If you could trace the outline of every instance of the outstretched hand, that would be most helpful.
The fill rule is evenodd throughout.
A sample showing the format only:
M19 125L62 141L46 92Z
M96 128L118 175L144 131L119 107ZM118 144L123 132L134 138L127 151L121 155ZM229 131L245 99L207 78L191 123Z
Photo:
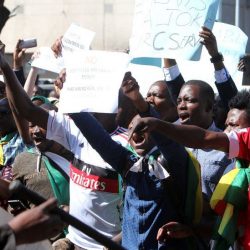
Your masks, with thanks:
M59 92L60 92L60 91L63 87L63 85L66 80L66 68L62 69L58 76L55 80L54 83L54 85L57 91L58 88Z
M126 72L123 79L122 83L121 88L125 96L126 95L129 99L133 100L136 100L140 94L139 90L139 86L136 80L132 75L131 72Z
M169 222L161 227L158 231L157 236L157 240L161 242L165 242L166 241L170 238L175 238L177 239L189 237L194 234L193 233L192 229L186 225L182 224L178 222Z
M56 40L51 47L52 51L53 51L56 58L61 57L62 55L62 38L63 38L61 35L60 37L56 39Z
M4 53L5 45L2 43L0 43L0 68L2 68L8 64L5 58Z
M57 203L55 198L50 198L50 199L38 206L32 209L26 211L13 218L9 223L9 225L12 229L15 235L17 244L31 243L43 240L49 238L53 237L59 233L63 230L64 224L57 215L49 214L52 209L56 207Z
M204 26L202 26L202 31L199 32L199 36L203 39L199 42L205 46L208 52L211 57L216 56L218 54L218 50L216 38L212 32L211 30Z
M19 46L22 40L23 39L19 39L17 42L16 46L14 50L13 57L14 69L19 69L23 66L23 62L25 57L25 53L26 49L21 49L20 46Z
M150 132L156 128L158 119L153 117L147 117L143 118L139 118L134 121L132 125L132 127L129 132L129 136L128 139L129 141L132 137L134 133L141 133Z
M249 71L249 61L250 55L248 54L246 54L242 57L241 57L237 66L239 71L246 72L244 71Z

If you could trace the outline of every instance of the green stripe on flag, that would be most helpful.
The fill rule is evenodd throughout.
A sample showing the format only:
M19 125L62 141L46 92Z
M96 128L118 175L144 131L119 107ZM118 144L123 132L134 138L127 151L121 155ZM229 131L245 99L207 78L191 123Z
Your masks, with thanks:
M185 209L185 214L187 218L190 223L195 224L199 223L202 213L202 199L201 182L201 178L200 167L199 163L188 149L187 151L189 155L188 174L188 178L187 182L188 184Z
M216 211L216 205L223 201L226 205L224 211L219 211L223 213L218 216L218 218L213 236L216 243L214 249L217 250L226 250L233 245L236 239L237 235L238 225L237 226L239 212L246 210L247 206L248 198L248 189L250 177L249 173L250 173L248 166L245 161L237 160L236 163L236 169L232 170L221 178L212 196L210 203L212 208Z

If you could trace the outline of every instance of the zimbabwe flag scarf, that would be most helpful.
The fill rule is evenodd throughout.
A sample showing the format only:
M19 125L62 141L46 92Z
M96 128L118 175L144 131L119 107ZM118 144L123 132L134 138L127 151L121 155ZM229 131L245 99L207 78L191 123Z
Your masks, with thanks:
M185 210L185 214L188 219L189 223L195 224L199 224L202 215L203 203L202 197L201 178L201 171L199 162L197 160L191 152L187 149L186 150L187 152L189 157L188 161L187 182L187 190L186 197Z
M212 208L218 216L213 237L216 243L214 250L224 250L228 249L228 247L233 245L236 239L243 249L250 249L250 226L249 222L250 210L250 195L249 191L250 179L250 172L249 163L245 161L236 159L235 168L223 176L220 180L211 198L210 203Z
M6 135L0 139L0 166L4 166L5 160L3 146L9 143L10 140L15 136L16 132L11 132L13 133L10 133Z

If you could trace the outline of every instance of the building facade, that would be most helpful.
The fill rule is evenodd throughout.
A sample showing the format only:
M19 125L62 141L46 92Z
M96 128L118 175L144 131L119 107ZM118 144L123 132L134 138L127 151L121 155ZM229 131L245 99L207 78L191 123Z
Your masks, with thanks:
M10 1L6 1L5 6L12 11L11 17L6 24L0 36L1 40L5 42L7 46L6 51L11 53L19 37L24 39L33 37L38 39L38 46L50 46L56 38L64 34L71 23L74 22L85 28L89 29L96 32L92 45L93 49L118 50L125 50L128 46L128 41L131 33L133 20L133 15L135 0L45 0L41 1L27 0L14 0ZM236 2L239 2L239 26L249 37L250 33L250 24L249 20L250 12L250 0L223 0L221 3L221 11L219 15L222 22L231 24L235 24L235 12ZM247 52L250 52L250 47L248 42Z

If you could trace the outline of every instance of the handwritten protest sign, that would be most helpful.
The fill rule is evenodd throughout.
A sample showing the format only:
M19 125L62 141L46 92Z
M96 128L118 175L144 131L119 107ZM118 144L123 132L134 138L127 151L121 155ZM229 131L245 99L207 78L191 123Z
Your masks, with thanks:
M60 96L60 112L66 113L83 111L107 113L112 113L117 112L118 92L120 86L129 62L129 55L125 53L117 52L96 51L91 50L80 53L69 55L65 58L65 65L67 69L67 78Z
M199 34L202 25L212 29L218 7L219 0L141 0L137 0L135 6L133 29L130 41L130 54L134 57L141 57L145 56L150 57L157 57L182 58L190 60L199 60L201 49Z
M213 31L216 37L218 37L218 50L223 54L224 58L224 62L226 66L237 85L239 85L239 89L243 88L241 86L243 74L242 72L238 71L237 67L240 57L242 57L245 53L246 48L248 39L247 35L242 31L239 27L228 24L217 22L214 27Z
M92 31L84 28L76 24L72 23L69 28L65 33L62 39L62 49L63 49L62 53L71 52L73 53L80 50L80 51L87 50L88 50L93 39L95 35L95 32Z
M47 47L42 47L34 53L31 65L32 67L36 67L45 70L50 71L55 73L59 73L64 67L64 63L62 58L61 57L57 58L56 59L51 48Z
M48 47L42 47L36 52L31 65L34 67L53 72L58 73L64 68L64 55L68 53L74 53L80 51L89 50L90 45L94 37L95 32L89 30L81 27L76 24L72 23L68 29L65 33L62 39L62 53L63 57L55 58L52 50Z
M237 85L238 89L242 89L242 72L237 70L237 65L241 56L244 55L248 39L245 33L239 28L235 26L219 22L215 22L214 26L212 30L216 38L219 51L223 54L224 58L224 63L230 74ZM216 93L217 91L215 84L214 69L213 65L210 61L210 56L205 48L202 51L201 59L199 62L195 62L180 60L178 60L178 64L181 71L186 81L193 79L199 79L208 82L213 88Z

